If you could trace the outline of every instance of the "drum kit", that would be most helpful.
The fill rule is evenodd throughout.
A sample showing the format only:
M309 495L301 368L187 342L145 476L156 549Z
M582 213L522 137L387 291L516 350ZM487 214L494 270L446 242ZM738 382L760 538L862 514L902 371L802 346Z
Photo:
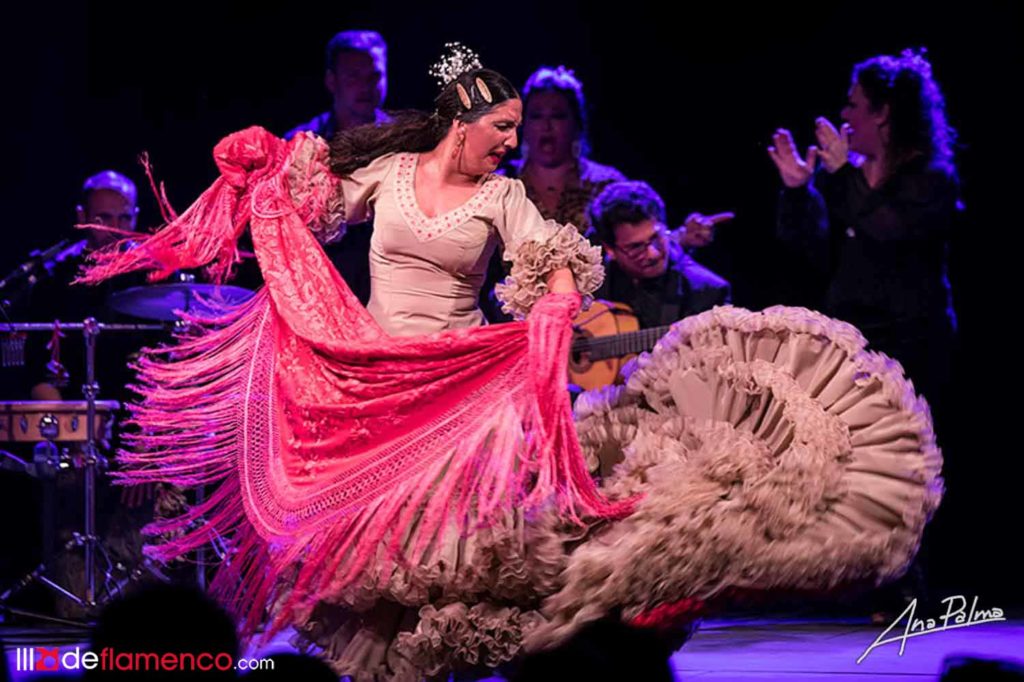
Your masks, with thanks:
M72 478L84 488L82 516L75 523L81 526L57 552L47 557L47 547L53 547L53 485L44 488L42 535L45 559L36 568L10 586L0 586L0 613L60 622L59 618L15 607L16 597L30 585L41 583L88 617L132 582L147 576L167 580L159 565L141 556L132 568L111 561L97 529L97 487L105 481L109 459L101 450L109 448L116 431L120 402L99 399L100 386L97 381L97 340L109 335L139 335L145 333L166 333L188 326L181 313L202 313L212 305L239 304L254 294L251 290L235 286L197 283L192 275L181 273L168 282L125 289L107 296L106 309L144 322L106 323L90 317L79 323L51 322L0 322L3 367L24 365L24 347L33 334L80 333L84 346L82 400L0 401L0 467L52 483L62 477ZM53 565L60 554L84 554L84 581L76 580L77 589L56 577ZM197 582L205 581L204 556L197 556ZM32 447L31 460L3 448ZM224 561L226 552L223 543L214 543L213 551ZM0 298L12 289L3 289L10 277L0 280ZM126 358L109 358L110 362L126 363ZM6 315L4 300L0 300L0 311Z

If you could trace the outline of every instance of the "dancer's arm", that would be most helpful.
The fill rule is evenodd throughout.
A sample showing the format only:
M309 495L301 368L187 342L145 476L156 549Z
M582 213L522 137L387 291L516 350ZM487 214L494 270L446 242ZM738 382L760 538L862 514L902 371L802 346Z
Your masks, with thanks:
M340 240L344 235L348 225L357 225L365 222L372 216L373 208L381 186L392 171L396 154L386 154L375 159L368 165L357 169L345 177L330 176L334 184L325 202L325 210L321 218L310 223L309 227L319 242L324 244ZM313 138L318 145L313 151L317 157L313 163L293 165L294 171L289 173L289 180L296 205L300 205L304 199L303 192L308 193L317 186L316 182L310 182L311 173L328 172L329 154L326 144L318 138Z
M604 274L599 247L591 245L579 232L575 226L544 219L538 209L527 197L522 182L515 180L506 180L507 185L501 200L501 210L495 224L504 244L504 259L513 263L509 277L495 288L497 297L503 304L502 309L518 319L524 318L535 302L548 292L567 293L578 292L583 295L585 304L592 294L603 282Z

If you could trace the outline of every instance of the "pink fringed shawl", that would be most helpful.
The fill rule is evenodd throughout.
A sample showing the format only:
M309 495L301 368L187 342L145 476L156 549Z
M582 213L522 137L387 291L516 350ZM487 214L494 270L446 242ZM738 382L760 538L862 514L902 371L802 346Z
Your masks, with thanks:
M571 320L579 306L579 295L547 295L536 305L527 321L406 338L388 337L355 298L306 226L320 217L339 180L325 171L310 176L298 207L288 184L297 145L311 143L301 135L288 144L257 127L225 137L214 150L221 176L190 209L135 249L100 251L82 280L92 283L134 269L151 269L157 278L179 268L206 267L216 281L224 278L237 257L236 240L248 225L266 285L252 300L216 319L195 320L198 327L172 347L149 350L138 365L142 403L133 408L133 429L117 475L125 485L164 481L184 486L216 486L212 495L180 517L153 524L148 530L171 538L146 550L163 561L196 549L218 535L232 538L233 554L214 579L213 590L244 619L246 634L257 628L286 568L301 568L269 632L290 623L323 596L369 576L375 563L411 564L445 532L469 533L518 507L528 511L554 505L568 520L620 516L628 512L632 502L610 503L600 496L587 472L575 434L565 383Z

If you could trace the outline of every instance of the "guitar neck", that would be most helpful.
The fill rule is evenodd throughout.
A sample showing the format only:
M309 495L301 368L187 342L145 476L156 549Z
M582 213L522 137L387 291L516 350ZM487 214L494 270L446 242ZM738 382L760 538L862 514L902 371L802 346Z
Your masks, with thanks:
M605 336L577 339L572 343L572 353L589 353L590 359L594 361L634 354L644 352L652 349L660 338L670 329L671 325L666 325L637 331Z

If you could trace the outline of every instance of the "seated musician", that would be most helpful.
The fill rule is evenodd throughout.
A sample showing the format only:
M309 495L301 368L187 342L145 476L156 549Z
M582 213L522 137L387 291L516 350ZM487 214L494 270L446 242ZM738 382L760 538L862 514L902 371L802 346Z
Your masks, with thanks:
M646 182L627 181L609 184L589 207L592 227L606 254L606 281L595 294L597 298L629 306L642 329L671 324L681 319L730 302L731 290L727 281L698 263L684 250L683 231L668 232L665 223L665 206L663 200ZM730 214L706 217L693 214L686 222L686 229L697 225L705 235L708 226Z
M138 218L137 189L131 178L108 169L85 179L75 214L75 224L99 226L95 229L68 229L60 235L72 242L84 242L84 247L46 270L14 311L20 319L77 323L94 316L101 323L140 321L121 317L107 306L107 297L119 287L126 288L143 282L141 277L128 276L100 287L71 285L85 254L123 237L125 232L135 232ZM84 556L81 549L59 552L74 533L82 531L84 498L84 471L74 467L42 482L54 491L50 497L25 499L22 513L40 507L46 529L38 545L24 544L25 554L46 559L49 578L78 596L85 594ZM82 333L67 331L48 339L46 334L31 335L26 344L23 374L8 384L16 397L45 402L57 414L81 409L87 368ZM139 529L152 520L157 487L144 485L137 490L110 486L103 471L97 484L96 519L103 552L98 562L102 570L97 584L102 592L111 586L103 579L108 573L116 582L141 565L143 537ZM141 345L153 345L155 338L135 332L107 332L97 338L94 370L101 401L115 400L123 404L135 396L125 386L135 378L128 361ZM65 618L82 618L86 611L71 600L51 594L52 604L42 604L43 610ZM26 487L21 477L0 484L1 495L14 486ZM126 413L118 410L113 415L115 439ZM117 441L100 443L100 454L109 455ZM104 563L108 560L125 568L111 569ZM80 444L75 441L69 446L73 454ZM151 574L143 572L142 579L151 580Z
M122 232L110 232L100 229L70 230L64 235L74 240L85 239L87 250L99 248L120 239L125 231L135 231L138 213L136 187L133 181L116 171L106 170L90 177L84 182L80 202L76 208L77 224L109 227ZM114 317L105 302L114 285L98 287L74 286L70 285L85 252L56 265L45 278L41 279L29 294L23 315L31 314L47 321L80 322L86 317L95 316L100 322L112 322ZM29 367L40 373L46 368L45 375L31 388L31 398L35 400L76 400L81 398L80 388L84 378L84 354L80 335L73 335L61 345L60 362L58 366L42 357L42 346L35 344L29 348ZM141 341L106 335L97 347L101 352L98 378L104 398L122 400L127 397L122 387L133 378L126 365L126 356L137 349ZM66 366L72 372L69 378L61 365ZM126 287L127 278L116 283Z

